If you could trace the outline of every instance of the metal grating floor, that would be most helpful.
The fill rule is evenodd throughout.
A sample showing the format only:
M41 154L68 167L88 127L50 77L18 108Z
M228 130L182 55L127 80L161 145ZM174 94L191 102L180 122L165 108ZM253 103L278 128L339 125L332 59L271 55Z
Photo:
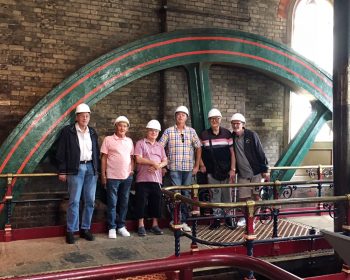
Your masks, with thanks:
M231 230L226 227L222 225L219 229L213 230L209 230L209 226L199 225L197 233L197 237L201 239L213 242L237 242L244 241L244 234L245 228L243 227L236 228L235 230ZM278 236L281 237L300 236L309 234L309 230L313 227L301 224L296 222L283 219L280 219L278 226ZM258 240L272 238L273 226L272 222L268 224L263 224L257 221L255 228L255 232Z

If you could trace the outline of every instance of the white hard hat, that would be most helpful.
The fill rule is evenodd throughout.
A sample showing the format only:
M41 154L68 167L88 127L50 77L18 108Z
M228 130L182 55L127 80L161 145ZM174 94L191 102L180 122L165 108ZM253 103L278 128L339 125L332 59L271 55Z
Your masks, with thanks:
M188 115L186 116L189 116L189 111L187 107L185 106L180 106L176 108L175 113L175 114L179 112L182 112Z
M88 105L84 103L80 104L76 107L76 109L75 114L82 113L91 113L90 109Z
M115 125L120 122L124 122L127 123L127 124L130 128L130 123L127 117L123 116L118 116L115 121L114 124Z
M246 121L244 116L240 113L236 113L232 115L231 120L232 121L241 121L243 123L247 122Z
M153 129L157 129L155 130L161 131L161 126L158 120L152 120L148 122L146 128Z
M221 112L217 109L214 108L212 109L208 112L208 119L212 117L218 117L222 118L222 116Z

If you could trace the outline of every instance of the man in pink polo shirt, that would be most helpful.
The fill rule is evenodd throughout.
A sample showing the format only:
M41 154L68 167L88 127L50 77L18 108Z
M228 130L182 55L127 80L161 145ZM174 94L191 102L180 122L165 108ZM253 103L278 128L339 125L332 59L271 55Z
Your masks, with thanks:
M108 237L114 239L116 238L116 230L121 236L128 237L130 235L125 226L125 221L128 208L129 195L134 173L134 162L133 158L134 150L133 143L130 137L126 137L126 133L130 125L129 120L124 116L119 116L115 121L115 132L113 135L105 137L101 147L101 183L107 187L107 215L109 230ZM117 207L118 202L118 211L116 211Z
M160 123L156 120L150 120L146 126L147 130L146 138L138 141L135 148L135 154L137 165L136 188L136 203L137 207L136 211L136 215L138 219L138 236L145 236L146 232L144 224L144 214L147 201L148 203L149 214L152 219L152 226L150 230L154 234L159 235L163 234L158 225L158 220L161 216L161 200L162 168L167 165L167 158L165 152L164 147L156 141L157 138L161 129Z

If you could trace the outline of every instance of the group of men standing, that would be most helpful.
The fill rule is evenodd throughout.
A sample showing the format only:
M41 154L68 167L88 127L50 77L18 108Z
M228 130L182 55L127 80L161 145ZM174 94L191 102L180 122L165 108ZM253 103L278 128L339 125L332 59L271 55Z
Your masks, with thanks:
M210 127L202 132L199 137L194 129L185 124L190 115L186 106L179 106L175 111L175 125L166 129L157 143L157 139L162 127L157 120L150 120L146 126L146 137L137 142L135 148L132 141L126 134L130 126L129 120L124 116L119 116L114 123L115 131L113 135L105 137L99 151L96 131L88 125L90 118L90 107L85 104L79 104L76 109L76 123L63 128L58 142L57 157L59 164L59 179L68 183L69 203L67 211L67 224L66 243L71 244L75 243L74 232L79 231L79 205L81 196L84 202L80 227L80 236L90 241L95 240L90 230L93 211L99 163L101 157L101 183L107 188L107 216L109 229L108 238L116 238L117 233L125 237L130 235L125 225L130 190L134 175L135 166L137 165L135 192L137 204L138 236L146 236L146 231L144 225L145 208L148 203L152 220L152 227L150 231L155 234L163 234L158 225L158 219L161 215L161 201L162 169L167 166L171 183L176 186L192 184L192 178L199 171L207 174L208 184L235 183L237 174L238 183L255 182L260 182L262 178L268 178L267 160L262 148L258 135L254 132L245 128L245 120L244 115L237 113L231 117L232 134L228 129L221 127L222 116L219 110L213 109L209 111L208 116ZM216 188L211 190L211 202L232 202L231 188ZM225 225L232 229L234 228L230 213L221 209L214 209L215 218L209 229L214 229L220 226L220 216L225 215ZM181 226L184 231L191 231L186 221L189 215L187 205L181 205ZM257 192L253 189L244 188L239 190L239 199L244 200L254 197ZM189 191L182 191L182 195L189 196ZM245 224L243 219L238 225Z

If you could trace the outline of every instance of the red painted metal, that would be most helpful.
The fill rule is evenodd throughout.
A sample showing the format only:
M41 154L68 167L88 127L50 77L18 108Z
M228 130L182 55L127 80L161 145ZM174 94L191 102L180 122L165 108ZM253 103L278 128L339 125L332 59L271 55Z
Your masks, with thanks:
M294 213L289 215L288 214L284 214L281 217L285 218L290 217L297 217L314 216L318 216L329 215L329 212L315 213L306 213L306 211L310 211L325 210L323 209L319 209L318 205L313 207L311 206L309 207L303 207L295 208L297 207L291 208L287 208L279 209L280 213L297 212L301 212L298 214Z
M300 253L311 250L331 249L332 248L326 240L322 238L317 238L311 244L310 240L303 240L289 241L254 244L254 257L261 257L283 255ZM20 240L43 238L64 236L65 232L65 226L53 226L51 227L28 228L20 229L12 229L12 236L11 241ZM234 247L230 247L211 249L218 253L234 253L247 255L246 247L242 246L236 246ZM106 227L105 223L94 223L92 226L92 233L106 233ZM6 230L0 230L0 241L4 241L6 233ZM132 223L127 223L128 229L132 228ZM206 250L200 249L201 252Z
M304 280L350 280L350 275L343 272L340 273L317 276L304 278Z
M272 264L256 258L235 254L217 254L212 252L192 255L185 255L178 257L171 257L164 259L152 260L100 267L81 269L70 271L19 277L7 278L6 279L48 280L71 279L112 279L165 272L180 270L180 280L182 276L190 277L188 271L194 268L218 266L222 265L236 267L245 270L252 270L261 275L273 280L302 280L302 279Z

